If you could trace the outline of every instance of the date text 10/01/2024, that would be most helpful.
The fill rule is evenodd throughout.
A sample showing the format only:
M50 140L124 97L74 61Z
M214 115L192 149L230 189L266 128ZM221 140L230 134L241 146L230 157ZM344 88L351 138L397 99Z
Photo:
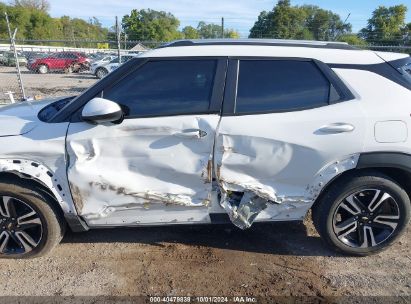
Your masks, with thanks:
M150 303L257 303L257 298L253 297L246 296L220 297L196 296L197 297L185 296L180 297L176 296L167 296L163 297L159 296L151 296L149 299Z

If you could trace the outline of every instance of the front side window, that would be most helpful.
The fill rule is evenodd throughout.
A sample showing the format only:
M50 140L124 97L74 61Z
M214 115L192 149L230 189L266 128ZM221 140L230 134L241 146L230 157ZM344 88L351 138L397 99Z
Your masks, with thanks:
M216 60L161 60L159 61L150 61L121 80L116 84L110 88L104 90L103 97L116 102L123 106L127 111L129 116L134 116L139 117L205 113L209 110L216 67Z
M328 105L331 85L329 81L312 61L287 60L242 60L239 67L238 86L235 113L263 113L301 110Z

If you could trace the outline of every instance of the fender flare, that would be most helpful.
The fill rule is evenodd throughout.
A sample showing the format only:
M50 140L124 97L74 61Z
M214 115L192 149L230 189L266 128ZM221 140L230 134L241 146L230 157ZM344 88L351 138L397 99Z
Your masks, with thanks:
M369 153L362 153L359 158L356 169L379 168L392 168L401 169L411 174L411 155L406 153L398 152L371 152Z

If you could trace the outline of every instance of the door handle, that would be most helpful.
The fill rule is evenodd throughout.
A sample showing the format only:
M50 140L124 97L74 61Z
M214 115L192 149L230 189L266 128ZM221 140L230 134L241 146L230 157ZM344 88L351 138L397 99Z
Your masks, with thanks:
M353 125L346 123L334 123L320 128L318 131L319 133L324 134L335 134L346 133L351 132L355 130L355 128Z
M176 136L182 138L201 138L207 136L207 132L204 131L199 129L187 129L185 130L181 130L183 131L173 134Z

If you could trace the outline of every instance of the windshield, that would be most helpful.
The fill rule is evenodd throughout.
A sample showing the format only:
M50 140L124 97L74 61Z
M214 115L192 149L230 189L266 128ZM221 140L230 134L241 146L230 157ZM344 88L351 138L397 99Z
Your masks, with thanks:
M72 96L70 97L63 98L54 102L50 104L45 107L39 112L38 117L41 121L46 122L47 122L67 104L73 99L77 96Z

